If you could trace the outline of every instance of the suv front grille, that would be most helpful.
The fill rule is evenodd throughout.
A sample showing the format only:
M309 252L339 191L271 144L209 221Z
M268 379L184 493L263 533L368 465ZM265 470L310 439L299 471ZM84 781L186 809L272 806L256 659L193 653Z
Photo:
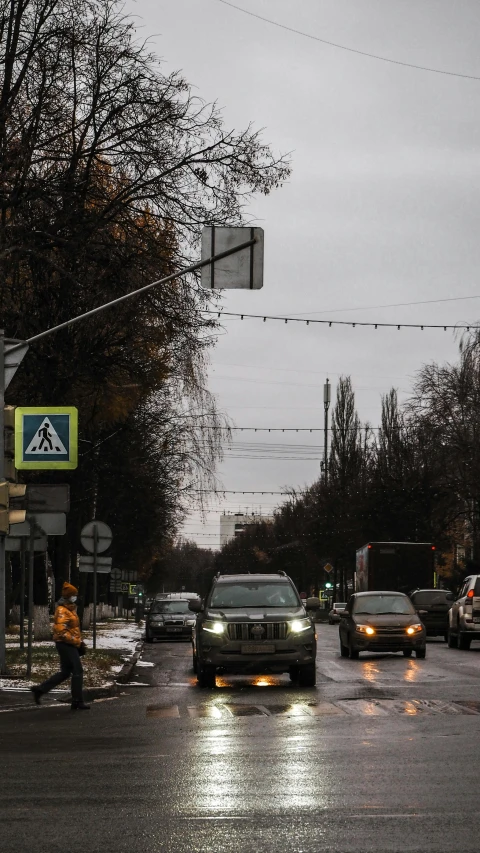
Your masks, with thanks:
M394 627L375 627L375 631L377 635L405 635L405 629L400 626L396 626Z
M286 639L287 633L287 623L283 622L278 623L270 622L250 622L246 623L228 623L228 635L230 640L255 641L282 639Z

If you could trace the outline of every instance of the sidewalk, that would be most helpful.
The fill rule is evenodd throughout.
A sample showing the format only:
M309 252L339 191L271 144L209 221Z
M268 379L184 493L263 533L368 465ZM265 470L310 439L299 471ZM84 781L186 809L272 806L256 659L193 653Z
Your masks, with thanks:
M136 649L143 636L144 630L143 623L138 624L115 619L98 625L96 651L92 651L92 631L83 631L83 638L90 651L83 660L85 677L84 683L87 696L106 695L114 688L117 676L128 662L134 657ZM58 669L58 657L53 641L33 643L32 675L30 679L26 679L26 651L20 651L18 637L7 635L7 665L12 675L8 677L0 677L0 712L21 705L29 705L31 701L30 687L42 681ZM59 689L51 692L43 702L50 705L59 699L63 700L70 694L66 684L66 689Z

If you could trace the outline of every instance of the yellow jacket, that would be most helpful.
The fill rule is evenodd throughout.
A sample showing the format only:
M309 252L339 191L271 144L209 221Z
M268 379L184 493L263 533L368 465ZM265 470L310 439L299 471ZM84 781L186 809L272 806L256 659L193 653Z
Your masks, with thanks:
M81 635L79 618L76 611L76 605L65 602L57 604L54 617L53 636L54 642L61 642L70 644L76 647L80 647L82 640Z

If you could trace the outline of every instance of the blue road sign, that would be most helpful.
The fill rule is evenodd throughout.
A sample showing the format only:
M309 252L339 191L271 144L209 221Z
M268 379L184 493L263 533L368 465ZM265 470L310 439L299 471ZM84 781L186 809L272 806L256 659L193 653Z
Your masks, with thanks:
M15 411L15 468L20 469L32 469L36 470L53 469L73 469L77 467L78 459L78 410L74 407L17 407Z

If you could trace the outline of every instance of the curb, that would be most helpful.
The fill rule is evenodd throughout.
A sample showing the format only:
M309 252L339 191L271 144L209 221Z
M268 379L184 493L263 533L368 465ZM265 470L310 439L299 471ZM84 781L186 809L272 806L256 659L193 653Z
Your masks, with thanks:
M133 670L144 648L144 640L142 639L137 645L134 652L128 661L124 665L121 670L117 675L115 685L121 685L126 684L130 679Z

